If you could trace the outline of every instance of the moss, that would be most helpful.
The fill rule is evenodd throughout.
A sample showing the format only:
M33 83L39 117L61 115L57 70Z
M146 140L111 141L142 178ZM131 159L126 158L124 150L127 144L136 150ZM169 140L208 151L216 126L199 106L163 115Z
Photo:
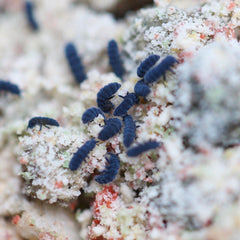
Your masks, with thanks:
M162 43L162 47L166 49L168 49L170 44L170 41L165 41L163 42Z
M22 172L20 173L23 178L27 181L28 181L34 178L33 177L33 176L28 172Z
M64 162L62 166L64 168L69 168L69 162L71 161L67 160L65 161Z

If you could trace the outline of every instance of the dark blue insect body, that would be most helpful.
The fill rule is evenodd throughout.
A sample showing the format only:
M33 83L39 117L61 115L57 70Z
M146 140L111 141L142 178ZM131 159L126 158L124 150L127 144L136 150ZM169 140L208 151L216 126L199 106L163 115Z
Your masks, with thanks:
M109 63L113 71L116 75L117 76L122 79L124 74L124 70L120 56L118 49L118 46L116 41L114 40L110 40L112 41L109 41L107 50L109 59Z
M113 115L116 116L124 116L128 113L127 112L133 105L138 103L139 101L139 100L138 96L134 93L129 93L124 97L123 97L124 99L123 100L115 110L114 109Z
M25 4L25 11L26 17L28 21L29 25L30 26L32 30L37 31L39 28L39 26L34 16L34 6L32 2L30 1L26 1Z
M82 122L85 124L90 122L100 114L104 117L105 120L105 116L104 114L101 110L101 109L94 107L88 109L83 113L82 118Z
M144 77L145 73L152 67L154 66L156 62L160 59L160 56L156 55L151 55L148 57L143 61L142 61L137 70L137 74L140 78Z
M8 81L6 81L0 80L0 92L9 92L13 94L20 95L21 93L21 91L18 86Z
M161 146L161 143L154 141L149 141L142 144L139 144L138 146L130 148L127 152L127 156L134 157L139 155L144 152L149 150L154 149Z
M57 126L59 126L59 123L54 119L46 117L33 117L33 118L29 120L27 129L30 128L32 128L36 126L37 125L41 126L40 127L40 131L42 128L42 126L44 126L48 128L50 128L46 125Z
M98 136L98 140L99 139L103 141L104 141L112 137L118 133L119 133L122 127L122 125L121 120L120 120L117 118L111 118L105 121L105 123L106 123L103 128L100 132Z
M106 157L108 164L105 169L105 170L99 173L101 174L95 177L95 181L96 181L100 184L106 184L113 181L118 173L120 165L120 163L119 159L117 155L112 153L108 153L110 156L110 158L108 158Z
M151 91L147 84L142 80L139 80L135 85L134 90L135 94L141 97L146 97Z
M123 118L124 127L123 132L123 142L126 148L127 147L128 149L133 142L136 137L136 126L131 115L128 115Z
M87 157L89 153L93 150L95 146L98 141L96 141L93 137L92 139L88 141L75 152L69 164L69 169L73 171L77 170L82 163Z
M97 104L100 109L104 112L106 113L110 111L114 106L111 102L110 100L113 96L118 90L121 86L122 85L116 82L114 82L105 86L101 89L100 90L97 95Z
M87 78L85 72L84 67L81 60L80 56L79 56L76 48L74 44L72 43L67 43L65 47L65 55L68 62L70 68L72 72L77 83L81 83Z
M148 71L146 73L144 77L144 82L147 83L152 83L156 81L158 81L159 78L163 76L165 81L165 75L168 70L172 71L171 68L175 63L179 63L178 62L173 56L167 56L164 60L155 67L152 68Z

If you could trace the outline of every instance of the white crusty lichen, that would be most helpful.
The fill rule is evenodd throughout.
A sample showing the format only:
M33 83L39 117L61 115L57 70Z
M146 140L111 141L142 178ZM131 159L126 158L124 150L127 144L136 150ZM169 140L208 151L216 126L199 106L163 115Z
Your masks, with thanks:
M201 49L190 61L186 61L183 65L179 67L178 76L180 81L175 102L174 118L175 118L174 124L181 134L186 140L186 144L202 146L207 142L216 145L228 146L239 143L239 126L240 110L237 99L239 94L240 87L239 82L239 76L240 72L239 65L239 59L240 49L238 41L229 42L225 41L218 41L207 46Z
M181 9L171 4L171 0L167 5L163 0L164 7L158 6L151 8L140 10L136 16L129 20L130 27L126 30L126 34L124 36L124 49L130 57L133 60L138 63L150 54L158 54L161 56L165 56L169 54L173 55L177 55L179 59L188 58L197 50L216 39L221 38L226 36L230 39L234 38L235 34L234 29L239 26L239 1L224 0L219 1L207 1L195 8L188 11L185 9ZM135 65L127 63L125 68L131 68Z
M160 177L153 186L145 187L141 193L140 204L146 206L148 214L147 222L153 231L149 232L150 239L171 239L170 236L177 236L181 235L183 239L199 239L207 239L207 236L213 235L214 231L223 232L229 230L229 234L233 236L238 233L237 226L238 217L231 213L232 208L239 212L237 205L239 193L239 176L238 172L239 166L239 148L225 150L218 148L204 148L201 152L193 154L192 149L185 149L178 137L173 136L164 142L164 150L161 154L160 169ZM230 221L228 225L224 219L232 216L234 221ZM159 234L159 238L156 238L155 234ZM224 230L220 230L223 226Z
M30 136L27 136L20 138L20 145L23 151L23 152L19 159L22 166L22 172L20 173L25 180L25 194L41 200L48 200L50 204L57 201L67 202L78 197L82 193L79 191L87 185L87 179L94 170L94 169L98 163L97 159L101 159L107 150L100 145L96 147L95 154L90 154L89 157L93 159L82 164L84 168L81 168L77 171L70 171L68 166L74 152L88 140L85 135L75 128L67 129L59 127L50 129L42 129L39 133L36 129L30 132Z

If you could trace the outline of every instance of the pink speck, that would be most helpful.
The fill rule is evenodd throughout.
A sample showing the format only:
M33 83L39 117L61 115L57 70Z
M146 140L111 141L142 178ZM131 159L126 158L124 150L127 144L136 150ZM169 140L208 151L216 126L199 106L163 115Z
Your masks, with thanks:
M235 2L232 1L232 3L231 1L227 8L228 10L232 10L235 6Z

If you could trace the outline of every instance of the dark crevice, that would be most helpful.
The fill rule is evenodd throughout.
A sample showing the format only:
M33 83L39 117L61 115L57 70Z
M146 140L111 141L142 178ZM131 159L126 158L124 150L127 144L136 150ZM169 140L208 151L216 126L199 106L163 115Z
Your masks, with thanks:
M149 6L153 4L153 0L121 0L114 8L109 11L114 15L116 19L124 18L127 13L131 11L136 11L144 7Z

